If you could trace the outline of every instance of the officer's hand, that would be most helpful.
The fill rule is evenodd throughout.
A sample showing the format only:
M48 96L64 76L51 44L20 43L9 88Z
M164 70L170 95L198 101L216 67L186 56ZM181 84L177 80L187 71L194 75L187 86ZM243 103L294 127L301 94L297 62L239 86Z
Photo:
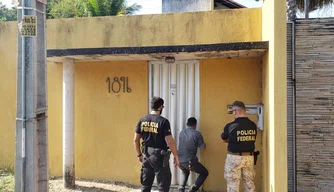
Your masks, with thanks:
M141 164L143 161L143 156L140 156L139 158L138 156L138 160Z
M178 157L174 157L174 164L176 168L179 164L179 161Z

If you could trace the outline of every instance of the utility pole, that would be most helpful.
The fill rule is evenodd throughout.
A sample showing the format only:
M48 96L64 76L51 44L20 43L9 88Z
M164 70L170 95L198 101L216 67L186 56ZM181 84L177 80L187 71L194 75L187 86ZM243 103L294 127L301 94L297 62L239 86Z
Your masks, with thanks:
M305 19L308 19L309 17L309 0L304 0L304 5L305 15Z
M46 18L45 14L46 6L46 0L15 0L18 11L18 46L17 69L17 106L16 133L15 182L15 192L35 192L39 191L44 192L48 192L48 153L47 124L47 120L46 73L46 37L45 24Z

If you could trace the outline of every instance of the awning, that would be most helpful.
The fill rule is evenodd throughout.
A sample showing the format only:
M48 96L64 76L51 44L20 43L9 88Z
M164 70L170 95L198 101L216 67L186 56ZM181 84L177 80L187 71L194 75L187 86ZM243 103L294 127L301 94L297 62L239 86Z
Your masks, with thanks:
M121 47L87 48L59 49L47 49L47 62L62 62L66 59L73 59L80 62L89 61L118 61L141 60L146 60L150 61L159 60L165 60L166 57L175 57L175 60L183 60L223 58L250 57L261 57L268 50L269 42L265 41L260 42L250 42L232 43L212 44L190 45L168 46L133 47Z

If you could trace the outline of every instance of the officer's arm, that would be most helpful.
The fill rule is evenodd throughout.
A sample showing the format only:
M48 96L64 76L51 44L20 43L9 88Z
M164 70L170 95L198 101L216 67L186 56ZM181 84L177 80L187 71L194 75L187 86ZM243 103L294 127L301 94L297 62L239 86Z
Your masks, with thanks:
M228 137L227 139L224 135L224 131L221 136L222 141L226 143L228 143Z
M135 133L134 140L135 147L136 149L137 155L140 155L141 154L140 147L140 143L141 135L137 133Z
M173 139L172 135L167 135L169 136L165 136L165 139L168 146L173 154L175 158L178 158L176 146L175 140Z
M171 129L169 121L166 119L162 124L164 136L165 136L165 140L168 146L173 154L174 158L174 164L177 166L179 162L178 160L178 156L176 147L176 143L174 139L171 134Z
M229 124L227 124L224 129L223 133L221 134L221 138L223 142L228 143L229 131Z

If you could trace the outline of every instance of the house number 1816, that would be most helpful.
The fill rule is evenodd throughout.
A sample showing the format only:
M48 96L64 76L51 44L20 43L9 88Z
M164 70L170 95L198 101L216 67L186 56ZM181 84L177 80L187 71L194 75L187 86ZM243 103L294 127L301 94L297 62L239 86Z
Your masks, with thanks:
M125 92L130 93L132 91L130 87L129 89L128 82L128 77L123 77L123 76L121 77L114 77L112 83L110 77L107 77L106 79L108 92L109 94L112 90L113 93L118 93L122 90L124 94Z

